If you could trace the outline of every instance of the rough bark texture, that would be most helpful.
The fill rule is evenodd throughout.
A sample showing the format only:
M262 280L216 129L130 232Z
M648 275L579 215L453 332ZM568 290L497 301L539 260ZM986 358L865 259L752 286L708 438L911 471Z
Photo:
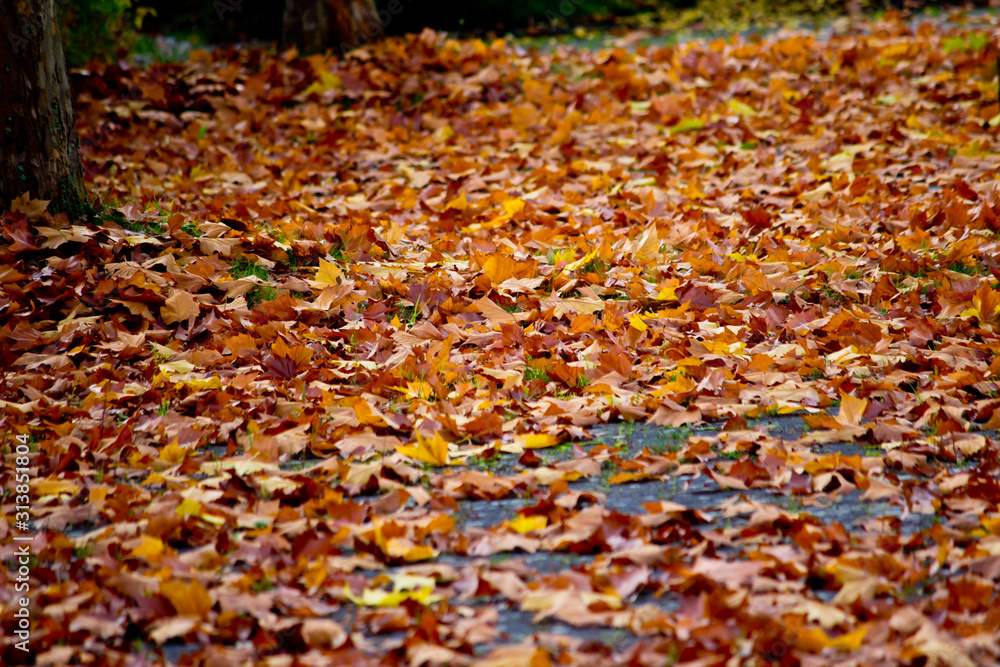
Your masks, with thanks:
M311 54L334 48L346 51L361 46L381 37L382 26L373 0L286 0L283 24L283 43L286 48L296 46L301 54Z
M55 13L54 0L0 0L0 24L4 30L0 43L0 176L0 208L7 209L12 199L27 191L34 198L54 200L55 208L72 210L78 207L84 193L80 153L68 77Z

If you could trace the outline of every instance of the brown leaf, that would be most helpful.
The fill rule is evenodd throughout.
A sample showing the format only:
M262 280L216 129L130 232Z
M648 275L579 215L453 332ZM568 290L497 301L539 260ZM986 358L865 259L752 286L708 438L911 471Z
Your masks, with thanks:
M200 309L199 303L191 294L181 290L174 290L171 295L166 300L160 311L161 316L167 324L172 324L186 321L189 322L198 316Z

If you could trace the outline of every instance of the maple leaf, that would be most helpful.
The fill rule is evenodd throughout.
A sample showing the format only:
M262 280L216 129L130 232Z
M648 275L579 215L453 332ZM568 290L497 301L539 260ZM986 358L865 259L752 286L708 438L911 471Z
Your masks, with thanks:
M338 285L343 272L335 263L320 259L319 262L319 268L316 274L316 281L322 284L329 285Z
M979 287L972 298L974 309L963 311L962 316L970 315L974 316L982 322L995 322L1000 321L1000 294L988 286L988 283L984 282Z
M855 426L859 425L868 405L868 401L846 394L842 393L840 409L836 419L837 422L845 426Z
M543 516L527 516L521 515L510 522L510 528L521 534L525 534L544 529L547 524L547 519Z
M207 617L213 605L210 595L198 580L183 581L175 579L170 579L160 583L159 591L171 604L178 615L187 616Z
M143 535L141 538L141 543L131 550L131 555L136 557L143 558L155 562L164 552L165 546L160 538Z
M191 294L182 290L174 290L169 298L167 298L160 310L161 316L167 324L172 324L187 321L189 322L198 316L200 311L200 304Z
M415 433L417 440L416 444L401 445L396 448L399 453L416 460L436 466L446 466L450 464L449 449L449 443L441 437L440 433L436 433L432 438L425 437L419 431Z
M47 200L35 200L30 198L28 192L24 192L19 196L14 198L11 202L10 210L14 212L22 213L32 220L39 218L46 210L50 202Z

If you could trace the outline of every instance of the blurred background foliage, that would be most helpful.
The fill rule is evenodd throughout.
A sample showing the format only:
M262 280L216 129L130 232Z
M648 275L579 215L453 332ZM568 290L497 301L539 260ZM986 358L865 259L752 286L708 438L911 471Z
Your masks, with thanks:
M150 7L127 0L57 0L56 5L60 21L64 53L70 66L81 66L93 59L106 61L115 57L119 51L131 52L135 48L144 19L152 13Z
M926 0L480 0L395 0L398 13L382 13L391 18L384 27L385 35L419 32L425 27L480 35L513 33L532 35L543 35L589 28L655 26L667 29L741 30L752 26L794 20L822 20L847 13L849 9L876 12L893 8L915 10L963 4ZM192 44L220 44L240 42L273 42L279 40L284 2L280 0L58 0L65 49L70 65L79 66L94 58L106 61L127 53L163 51L162 39L154 47L150 33L177 36ZM380 9L388 10L390 0L375 0Z

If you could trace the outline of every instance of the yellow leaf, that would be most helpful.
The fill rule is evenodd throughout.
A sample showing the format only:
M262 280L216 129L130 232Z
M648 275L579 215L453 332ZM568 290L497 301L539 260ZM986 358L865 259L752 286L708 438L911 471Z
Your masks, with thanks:
M591 261L597 256L599 249L595 249L588 253L584 257L569 264L564 268L568 272L575 271Z
M683 132L700 129L705 125L705 119L701 118L682 118L679 122L670 128L670 134L676 135Z
M674 287L664 287L657 295L656 299L662 301L678 301L679 299L676 294Z
M200 516L202 511L202 504L192 499L186 499L177 507L176 512L179 517L183 518L190 515Z
M983 517L981 522L986 531L991 535L1000 536L1000 517Z
M510 528L519 533L524 534L543 529L547 526L547 521L546 517L537 515L533 516L524 516L520 515L509 523Z
M416 444L410 444L397 447L397 451L405 456L436 466L445 466L450 464L448 449L448 442L441 437L440 433L435 433L433 438L427 439L418 431Z
M703 199L706 194L699 189L695 181L689 181L681 191L681 194L688 199Z
M179 446L179 445L176 439L169 444L161 449L159 459L164 462L170 464L180 463L186 458L187 450Z
M566 248L555 251L553 254L553 264L556 264L561 261L567 261L571 260L575 256L575 252L572 249Z
M342 271L335 263L320 259L319 262L319 268L316 275L316 281L328 285L335 285L339 284L339 279L342 275Z
M511 216L523 210L525 206L525 202L519 198L512 198L504 201L503 205L507 216Z
M653 396L658 398L675 394L680 394L690 392L697 388L697 383L693 380L683 375L679 375L677 378L665 382L652 392Z
M166 479L163 475L159 473L153 472L147 476L145 480L140 484L143 486L150 486L158 484L166 484Z
M349 585L345 583L344 588L345 596L358 606L387 607L397 607L407 600L413 600L425 606L443 600L442 596L433 594L434 586L427 586L412 590L400 590L391 592L380 589L367 588L363 589L360 596L354 594Z
M560 439L556 436L549 434L522 434L515 437L516 441L524 449L539 449L554 446L560 444Z
M466 210L469 206L466 196L464 190L459 196L446 203L445 210L454 209L462 211Z
M640 332L644 332L648 330L648 326L637 313L630 316L630 326Z
M321 94L331 90L337 89L341 87L341 79L330 71L318 71L319 81L314 82L302 92L306 96L314 93Z
M731 356L741 354L745 347L745 343L739 342L729 342L713 340L711 341L704 341L703 344L710 353L721 356Z
M455 130L448 124L437 129L432 135L435 141L442 143L447 141L456 135Z
M32 491L39 496L46 496L64 494L75 494L80 488L78 484L69 481L42 479L31 483Z
M429 560L437 556L437 552L429 546L425 545L417 545L408 539L400 538L390 538L379 543L384 553L391 558L398 559L402 559L408 562L415 562Z
M144 558L148 560L156 559L164 552L164 543L160 538L143 535L141 538L141 543L130 552L132 556Z
M407 383L407 388L403 392L408 396L412 398L417 398L427 400L433 396L433 389L429 383L422 381L412 381Z
M730 100L727 105L728 108L735 113L742 116L753 116L757 115L757 111L742 101L736 100Z

